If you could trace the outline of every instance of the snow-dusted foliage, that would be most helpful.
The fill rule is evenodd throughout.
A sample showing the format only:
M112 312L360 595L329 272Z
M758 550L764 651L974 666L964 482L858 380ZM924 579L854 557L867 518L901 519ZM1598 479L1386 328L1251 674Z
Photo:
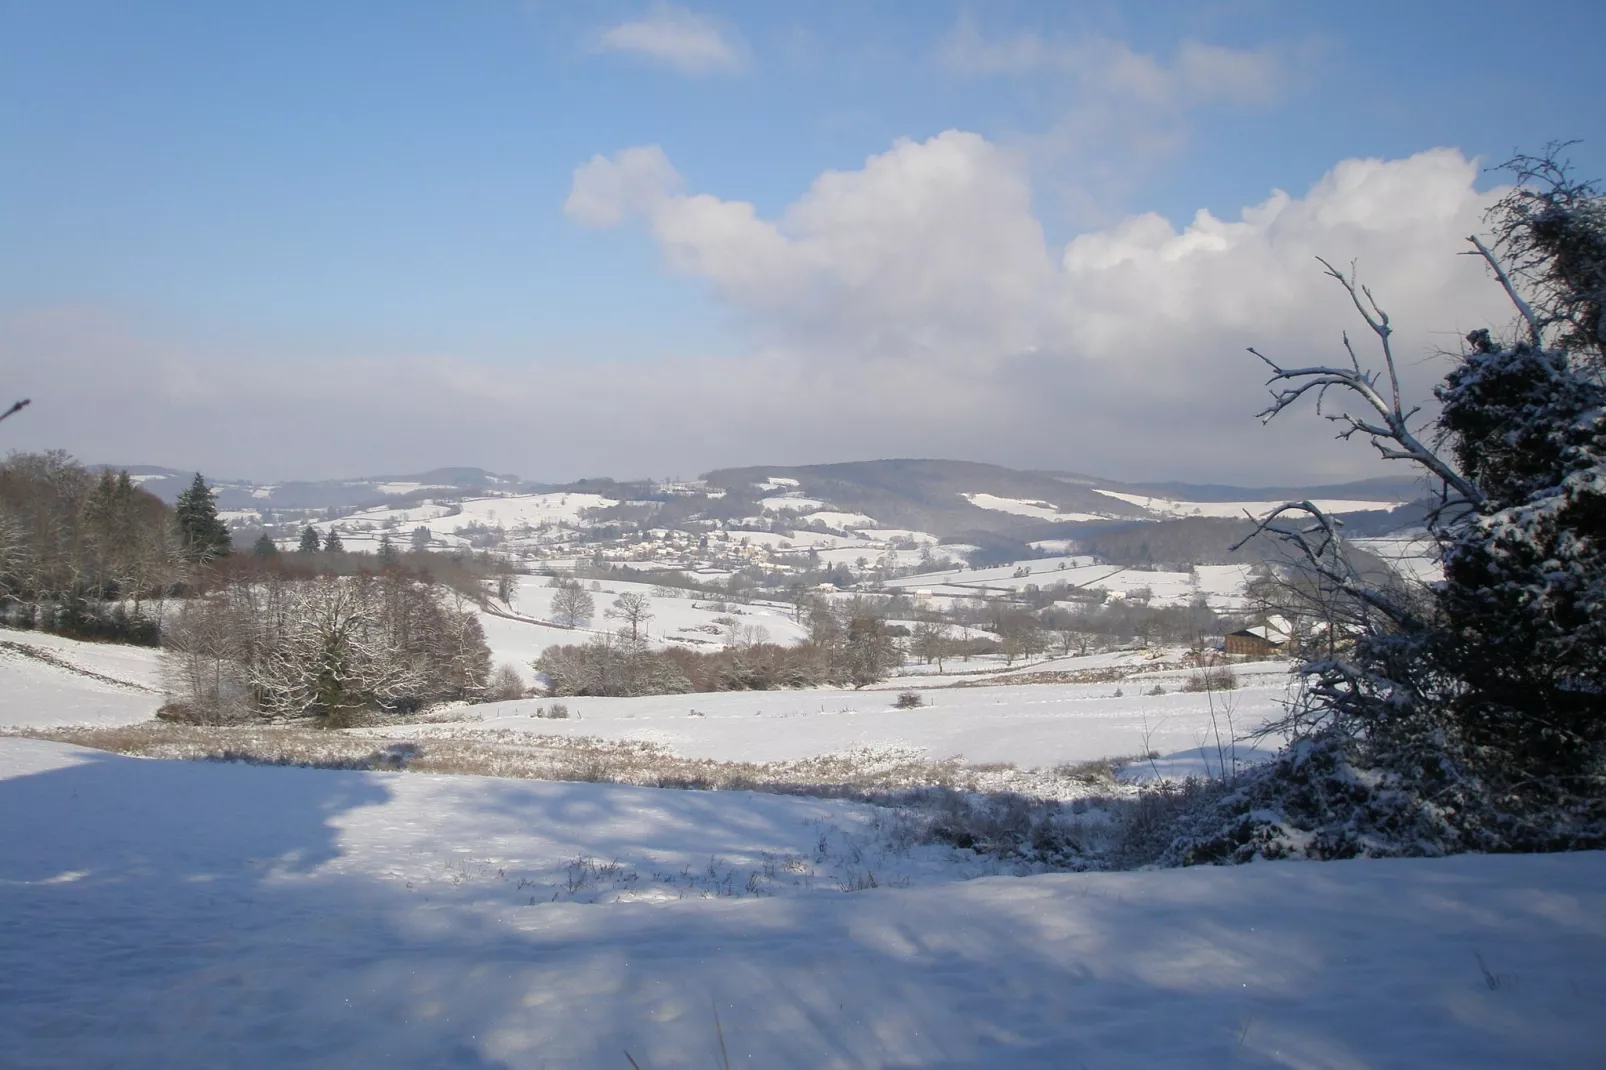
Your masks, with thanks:
M1169 853L1174 862L1243 861L1253 857L1436 854L1465 850L1548 850L1606 846L1606 393L1595 358L1593 296L1557 292L1580 268L1542 263L1546 239L1533 220L1566 236L1566 250L1606 247L1606 215L1597 196L1573 201L1571 218L1558 220L1567 203L1551 200L1544 213L1518 214L1533 204L1510 197L1496 228L1504 248L1524 256L1522 278L1546 283L1538 301L1526 301L1493 251L1471 239L1521 313L1526 336L1500 343L1486 329L1469 334L1467 352L1439 389L1438 451L1423 444L1400 397L1387 319L1367 291L1331 268L1380 342L1387 376L1364 371L1350 348L1351 367L1273 368L1274 400L1268 419L1309 391L1360 399L1363 415L1327 412L1345 437L1363 433L1388 458L1411 460L1435 480L1442 494L1429 526L1442 551L1445 580L1424 591L1380 588L1345 563L1336 525L1310 502L1286 506L1261 526L1293 546L1307 575L1322 586L1346 637L1303 667L1305 694L1278 726L1296 741L1278 760L1254 770L1194 818Z
M1438 392L1444 406L1439 424L1451 438L1459 467L1478 483L1486 497L1476 515L1458 529L1445 557L1446 580L1438 599L1446 627L1440 659L1465 684L1452 704L1473 745L1500 748L1536 771L1573 774L1591 768L1606 737L1606 385L1571 368L1567 353L1520 344L1502 349L1487 347L1469 354Z
M475 696L484 690L490 673L490 656L478 618L464 608L449 605L441 587L393 570L383 574L232 583L212 596L188 600L166 637L169 687L175 715L205 720L229 720L253 716L325 718L330 725L346 724L362 711L410 709L434 701Z

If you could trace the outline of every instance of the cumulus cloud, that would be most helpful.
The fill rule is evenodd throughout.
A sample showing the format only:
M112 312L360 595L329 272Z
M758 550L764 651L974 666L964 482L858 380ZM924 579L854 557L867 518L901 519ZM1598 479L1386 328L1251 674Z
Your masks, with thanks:
M572 219L589 226L606 227L617 225L629 213L643 211L680 184L680 176L659 146L645 146L623 150L610 157L598 155L575 171L571 192L564 205L564 211Z
M669 3L660 2L654 4L645 15L614 26L602 32L597 41L597 50L638 55L682 74L696 76L737 73L745 70L748 64L747 49L736 31L716 19Z
M1407 388L1424 398L1465 330L1510 320L1501 292L1461 250L1494 193L1476 190L1477 165L1450 148L1394 160L1346 159L1302 194L1275 191L1227 219L1201 211L1183 225L1146 213L1052 246L1034 215L1027 167L1019 155L971 132L949 131L924 141L900 141L854 170L826 172L773 218L744 202L687 190L661 149L631 149L578 166L566 211L584 226L642 226L672 271L697 282L741 323L747 343L739 357L673 356L616 364L576 361L497 369L447 357L309 364L218 352L216 347L153 345L78 312L63 311L0 323L0 346L39 356L17 387L47 402L6 427L16 445L63 444L87 457L207 465L239 473L316 474L469 463L546 478L598 474L681 474L736 463L801 463L880 456L950 456L1122 476L1254 483L1377 473L1364 445L1332 443L1328 426L1308 409L1261 428L1262 370L1245 346L1297 364L1341 359L1340 332L1357 327L1353 311L1313 258L1355 264L1393 317Z

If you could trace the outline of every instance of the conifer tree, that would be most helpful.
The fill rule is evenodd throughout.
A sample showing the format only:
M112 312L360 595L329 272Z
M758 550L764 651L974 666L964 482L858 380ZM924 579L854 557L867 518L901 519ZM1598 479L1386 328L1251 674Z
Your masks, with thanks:
M321 547L319 535L316 529L309 525L302 530L298 549L298 553L316 553L320 551Z
M277 556L279 552L276 543L265 531L259 537L253 545L253 553L259 558L269 558Z
M178 497L175 509L185 555L193 561L201 562L227 555L231 548L231 538L225 526L218 517L213 495L198 471L190 487Z
M343 543L337 531L332 527L327 533L324 543L324 551L328 553L344 552L344 548Z
M380 563L386 565L394 563L397 557L394 545L389 534L385 533L381 537L378 548L377 557Z

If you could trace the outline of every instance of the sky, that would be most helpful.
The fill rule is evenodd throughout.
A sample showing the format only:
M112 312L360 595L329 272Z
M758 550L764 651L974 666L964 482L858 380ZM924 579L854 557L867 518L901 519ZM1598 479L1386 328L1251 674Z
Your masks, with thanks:
M34 403L0 427L0 449L64 448L87 462L169 465L227 479L335 478L469 464L540 480L689 476L716 467L924 455L1144 480L1274 483L1386 474L1365 443L1340 443L1310 405L1261 426L1264 372L1246 346L1298 365L1341 360L1346 328L1365 359L1377 354L1364 324L1315 257L1356 270L1389 314L1406 387L1425 401L1468 329L1510 324L1510 307L1466 248L1505 179L1493 166L1562 138L1580 175L1606 177L1606 72L1598 62L1606 5L1535 0L1521 7L1479 2L956 3L559 3L546 0L236 4L0 0L0 394Z

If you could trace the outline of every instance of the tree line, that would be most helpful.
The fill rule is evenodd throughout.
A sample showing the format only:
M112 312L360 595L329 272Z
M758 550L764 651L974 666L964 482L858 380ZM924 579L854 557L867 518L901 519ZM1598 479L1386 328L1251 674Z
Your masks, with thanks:
M0 622L12 627L37 628L74 636L156 644L159 633L160 605L181 589L192 568L228 553L229 538L212 505L211 496L199 474L174 509L137 486L125 471L91 471L61 450L42 453L11 453L0 466Z

